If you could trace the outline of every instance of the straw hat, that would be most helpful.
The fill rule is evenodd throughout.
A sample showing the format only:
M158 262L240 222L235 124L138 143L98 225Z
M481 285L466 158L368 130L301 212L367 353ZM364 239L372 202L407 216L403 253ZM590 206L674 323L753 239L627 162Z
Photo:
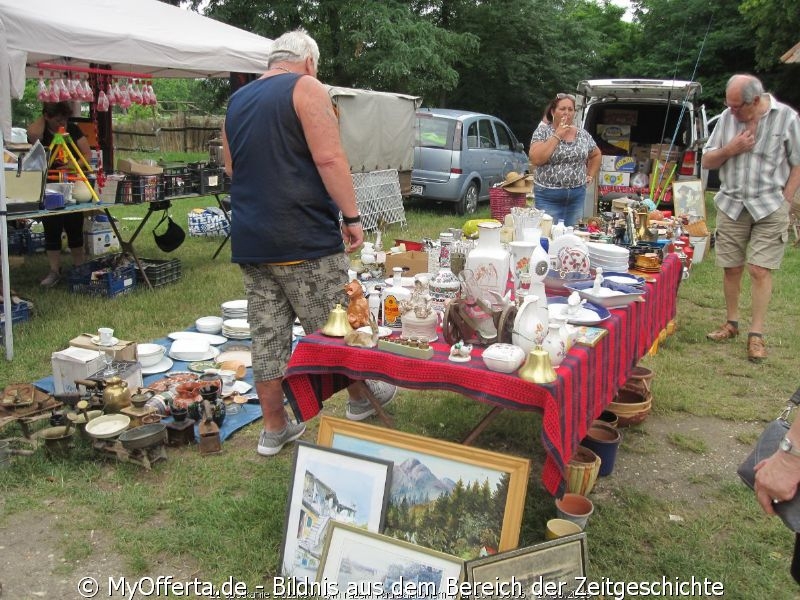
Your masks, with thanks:
M511 170L506 176L505 180L499 185L509 193L518 193L527 194L531 192L533 178L530 176L521 175Z

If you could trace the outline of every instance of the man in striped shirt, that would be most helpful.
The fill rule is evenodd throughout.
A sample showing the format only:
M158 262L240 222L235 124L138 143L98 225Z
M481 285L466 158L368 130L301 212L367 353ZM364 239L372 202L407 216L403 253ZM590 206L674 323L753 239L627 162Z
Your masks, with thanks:
M706 335L712 341L722 341L734 338L739 334L739 299L745 264L751 279L751 320L747 344L747 358L756 363L766 358L767 352L763 336L767 310L772 292L772 271L780 267L788 235L790 206L795 193L800 186L800 120L796 111L764 92L762 83L752 75L738 74L729 79L726 89L726 108L704 149L702 163L705 169L719 169L721 187L714 200L717 208L716 264L724 269L723 289L726 305L727 321L717 330Z

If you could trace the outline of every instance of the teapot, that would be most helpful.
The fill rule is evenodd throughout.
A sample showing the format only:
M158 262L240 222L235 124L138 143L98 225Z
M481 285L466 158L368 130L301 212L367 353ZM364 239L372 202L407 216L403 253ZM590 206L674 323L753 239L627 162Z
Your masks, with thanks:
M128 388L128 383L116 375L106 380L103 394L104 412L107 414L120 412L122 409L131 405L131 394Z

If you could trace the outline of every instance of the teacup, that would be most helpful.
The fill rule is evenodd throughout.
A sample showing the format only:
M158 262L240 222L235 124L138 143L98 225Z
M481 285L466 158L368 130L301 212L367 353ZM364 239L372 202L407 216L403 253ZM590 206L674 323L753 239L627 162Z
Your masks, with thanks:
M110 345L112 344L114 329L105 327L98 328L98 337L100 345Z

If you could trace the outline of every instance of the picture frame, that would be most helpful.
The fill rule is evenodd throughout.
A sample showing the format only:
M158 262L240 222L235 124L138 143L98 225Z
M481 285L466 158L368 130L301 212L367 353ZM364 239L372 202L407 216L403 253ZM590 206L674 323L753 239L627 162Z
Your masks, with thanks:
M556 597L560 598L579 597L580 586L585 579L588 565L588 554L586 540L586 533L567 536L531 546L477 559L465 561L465 581L473 585L480 582L496 582L497 588L506 597Z
M673 191L673 205L676 216L690 216L701 217L704 221L706 217L705 200L701 180L697 179L688 179L684 180L674 181L672 185Z
M383 533L466 559L517 548L530 468L530 460L456 443L327 416L321 416L317 441L320 445L392 461L394 465L386 523ZM471 500L471 513L459 506L468 496ZM475 522L483 524L480 528L474 526Z
M317 571L329 524L337 521L350 523L374 532L382 531L388 503L392 470L392 462L298 441L292 478L290 483L280 561L282 576L312 580Z
M463 559L388 536L363 530L341 523L333 523L329 530L316 579L321 596L343 598L416 598L458 599L460 585L463 580Z

